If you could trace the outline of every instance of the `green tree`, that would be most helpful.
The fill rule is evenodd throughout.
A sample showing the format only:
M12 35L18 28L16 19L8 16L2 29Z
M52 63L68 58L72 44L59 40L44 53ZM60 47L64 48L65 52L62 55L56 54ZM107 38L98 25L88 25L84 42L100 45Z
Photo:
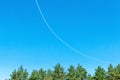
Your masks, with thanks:
M46 75L46 71L41 68L38 72L38 79L41 80L45 80Z
M65 76L65 73L63 67L62 68L60 64L58 64L54 67L53 76L53 80L64 80Z
M104 69L99 66L97 67L99 68L95 69L95 74L93 78L95 80L107 80L106 75L106 71Z
M17 73L16 69L15 69L10 76L11 76L11 79L9 80L18 80Z
M86 68L84 68L80 65L78 64L76 71L76 80L82 80L86 78L87 72L85 69Z
M102 68L99 66L95 69L95 73L94 76L91 76L89 73L88 75L86 69L82 67L82 66L78 64L78 66L76 68L72 65L69 67L67 72L64 72L63 66L62 68L60 64L57 64L54 68L54 70L53 71L49 70L47 70L47 71L41 68L41 69L37 71L38 70L33 70L32 72L29 76L28 78L28 74L27 70L22 67L22 66L16 70L16 69L11 73L10 77L11 78L7 80L120 80L120 64L119 64L115 67L114 68L112 64L111 63L108 67L108 71L107 72Z
M30 76L29 80L38 80L38 71L37 70L33 70Z
M47 72L45 80L53 80L53 71L50 70L50 68Z
M12 72L10 80L27 80L28 78L28 73L26 69L23 69L22 65L17 71L15 70Z
M67 80L76 80L76 70L72 64L68 70L68 75L67 78L68 76Z
M115 74L116 76L115 69L111 63L108 68L108 70L107 75L108 73L107 78L109 80L116 80Z
M115 67L115 71L116 75L115 75L117 80L120 80L120 64L119 64Z

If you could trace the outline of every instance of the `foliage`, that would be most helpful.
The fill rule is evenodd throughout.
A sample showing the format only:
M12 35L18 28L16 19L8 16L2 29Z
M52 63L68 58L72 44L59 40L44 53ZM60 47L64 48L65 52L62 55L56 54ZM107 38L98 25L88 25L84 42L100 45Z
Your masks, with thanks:
M19 69L18 67L18 70L15 69L10 76L10 79L8 80L120 80L120 64L119 64L116 66L114 67L111 63L108 67L108 70L107 71L103 68L100 66L98 66L95 70L95 71L94 75L88 74L87 73L86 69L82 67L82 66L78 64L78 65L79 66L75 67L72 65L68 68L66 72L65 71L63 67L59 64L56 64L53 70L45 70L42 68L38 70L33 70L29 76L27 70L22 67L22 65Z
M28 78L28 73L26 69L23 69L22 65L18 70L14 70L11 75L11 79L9 80L27 80Z
M63 67L62 68L60 64L58 64L54 67L53 76L53 80L64 80L65 76L65 73Z
M84 80L86 78L87 72L82 66L78 64L76 71L76 80Z
M104 80L107 80L106 75L106 71L102 68L99 66L98 67L95 71L95 74L93 78L95 80L102 80L100 79Z
M67 80L76 80L76 71L73 65L72 64L68 70L68 73L67 78L68 76Z

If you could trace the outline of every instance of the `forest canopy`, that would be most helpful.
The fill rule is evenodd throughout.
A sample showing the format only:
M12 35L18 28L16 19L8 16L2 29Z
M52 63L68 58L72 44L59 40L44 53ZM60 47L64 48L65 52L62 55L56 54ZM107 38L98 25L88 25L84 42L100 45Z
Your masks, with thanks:
M106 70L100 66L99 66L95 69L95 73L92 75L86 71L87 70L83 67L81 66L83 65L78 64L77 67L72 66L74 65L69 66L69 67L66 72L65 69L59 64L57 64L55 65L53 70L47 69L49 70L46 70L42 68L41 68L38 70L34 70L30 73L27 72L27 69L24 69L23 66L20 66L17 70L15 69L10 75L10 79L8 80L120 80L120 64L119 64L115 66L114 66L111 64L109 65L107 70Z

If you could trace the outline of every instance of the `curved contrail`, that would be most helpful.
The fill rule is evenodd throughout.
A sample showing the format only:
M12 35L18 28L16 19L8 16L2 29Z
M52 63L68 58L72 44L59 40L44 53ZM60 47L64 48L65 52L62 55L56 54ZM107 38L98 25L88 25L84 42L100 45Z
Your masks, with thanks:
M54 36L62 43L67 47L71 49L77 53L87 58L98 62L107 63L109 64L109 62L98 59L94 57L88 56L90 55L85 54L82 52L74 48L66 42L59 36L57 35L55 31L51 28L46 19L42 12L42 11L38 2L38 0L35 0L36 5L43 20L47 27Z

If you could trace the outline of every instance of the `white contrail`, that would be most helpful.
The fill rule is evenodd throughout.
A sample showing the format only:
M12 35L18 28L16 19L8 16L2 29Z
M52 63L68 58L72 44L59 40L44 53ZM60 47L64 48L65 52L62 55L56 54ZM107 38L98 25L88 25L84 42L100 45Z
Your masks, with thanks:
M45 17L42 12L42 11L38 2L38 0L35 0L35 2L39 11L40 14L47 27L54 36L62 43L66 46L74 51L79 54L85 57L98 62L107 63L109 64L109 62L98 59L94 57L92 57L88 55L87 55L80 51L74 48L66 42L59 36L58 36L54 30L50 27Z

